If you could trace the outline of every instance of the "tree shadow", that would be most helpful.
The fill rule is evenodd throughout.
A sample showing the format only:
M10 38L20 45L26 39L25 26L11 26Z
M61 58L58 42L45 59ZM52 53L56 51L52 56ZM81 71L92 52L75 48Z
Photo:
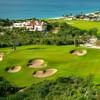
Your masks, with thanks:
M35 50L46 49L46 48L35 47L33 48L26 48L29 50Z

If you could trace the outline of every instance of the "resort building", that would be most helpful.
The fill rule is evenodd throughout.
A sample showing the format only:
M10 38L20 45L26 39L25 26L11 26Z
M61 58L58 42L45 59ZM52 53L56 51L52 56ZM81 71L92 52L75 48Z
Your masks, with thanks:
M44 22L35 21L34 26L34 31L45 31L47 27L47 24Z
M13 23L13 27L18 28L24 28L24 27L30 31L45 31L47 27L47 23L46 23L42 21L27 21L25 22Z
M26 22L19 22L17 23L13 23L13 27L18 28L22 28L26 26Z
M67 20L74 20L77 19L73 16L65 16L64 19Z

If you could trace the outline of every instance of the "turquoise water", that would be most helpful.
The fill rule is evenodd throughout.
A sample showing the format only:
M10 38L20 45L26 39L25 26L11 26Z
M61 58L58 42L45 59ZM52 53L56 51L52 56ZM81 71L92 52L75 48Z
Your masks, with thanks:
M0 0L0 18L8 18L12 19L21 18L32 18L34 17L39 18L43 18L58 17L63 15L72 13L75 14L80 14L78 13L82 12L86 13L96 11L100 11L100 0Z

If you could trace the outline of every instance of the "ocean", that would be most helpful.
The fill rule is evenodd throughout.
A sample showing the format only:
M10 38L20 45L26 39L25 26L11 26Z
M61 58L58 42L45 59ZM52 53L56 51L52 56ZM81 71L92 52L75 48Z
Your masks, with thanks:
M0 0L0 18L18 19L33 18L33 17L38 18L50 18L59 17L63 15L67 15L72 13L73 14L80 14L81 12L86 13L88 13L96 11L100 11L100 0Z

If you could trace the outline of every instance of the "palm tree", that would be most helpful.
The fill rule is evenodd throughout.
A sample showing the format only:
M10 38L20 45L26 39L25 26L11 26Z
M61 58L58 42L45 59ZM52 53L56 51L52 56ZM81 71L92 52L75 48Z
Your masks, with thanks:
M74 30L72 31L73 41L75 46L79 46L79 42L80 32L79 30Z
M17 30L13 29L11 34L12 42L12 47L13 51L16 51L16 31Z

